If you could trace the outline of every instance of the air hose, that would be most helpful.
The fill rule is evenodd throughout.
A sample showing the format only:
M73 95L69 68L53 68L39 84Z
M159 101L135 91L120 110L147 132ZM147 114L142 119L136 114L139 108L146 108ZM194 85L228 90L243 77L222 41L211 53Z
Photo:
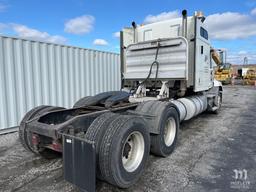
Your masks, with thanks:
M151 75L153 66L156 65L156 72L153 86L155 89L157 79L158 77L159 66L159 62L157 61L158 57L158 55L160 47L160 42L158 42L157 45L157 51L156 49L155 59L152 63L150 67L150 69L147 77L142 82L138 84L135 90L137 90L139 86L145 83L146 82L147 82Z

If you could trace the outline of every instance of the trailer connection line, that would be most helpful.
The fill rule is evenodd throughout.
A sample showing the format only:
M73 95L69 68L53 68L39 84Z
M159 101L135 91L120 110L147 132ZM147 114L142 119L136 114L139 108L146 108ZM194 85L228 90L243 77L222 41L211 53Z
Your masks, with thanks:
M142 82L138 84L135 90L136 91L140 85L141 85L147 82L151 75L152 71L154 65L156 65L156 72L154 82L153 87L155 90L156 83L158 76L159 66L159 62L157 61L158 57L158 55L160 47L160 43L158 40L157 45L157 51L156 49L155 59L152 63L150 67L150 69L147 77Z

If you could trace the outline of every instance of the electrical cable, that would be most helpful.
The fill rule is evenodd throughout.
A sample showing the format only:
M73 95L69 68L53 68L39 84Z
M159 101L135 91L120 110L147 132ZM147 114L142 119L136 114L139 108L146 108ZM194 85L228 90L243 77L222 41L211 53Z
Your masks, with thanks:
M151 75L153 66L156 65L156 72L154 82L153 87L155 90L156 83L158 76L159 66L159 62L157 61L159 52L160 44L160 43L158 40L156 53L155 55L155 59L152 63L150 67L150 69L147 77L140 83L136 86L135 91L139 88L138 87L146 82L147 82Z

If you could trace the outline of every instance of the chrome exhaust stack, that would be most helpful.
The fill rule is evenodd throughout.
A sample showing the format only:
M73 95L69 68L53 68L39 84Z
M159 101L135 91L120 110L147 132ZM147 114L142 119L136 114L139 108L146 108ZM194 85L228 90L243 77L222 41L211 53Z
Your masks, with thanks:
M187 10L183 10L182 13L182 36L186 38L187 38Z

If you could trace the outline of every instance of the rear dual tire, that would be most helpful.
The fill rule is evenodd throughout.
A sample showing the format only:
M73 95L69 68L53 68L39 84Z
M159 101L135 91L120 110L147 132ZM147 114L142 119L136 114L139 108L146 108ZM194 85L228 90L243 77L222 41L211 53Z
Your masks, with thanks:
M95 142L96 153L97 171L98 172L97 177L101 179L106 181L111 184L117 186L121 188L127 188L135 183L139 178L142 173L146 163L149 154L150 148L150 138L148 130L147 124L142 118L133 116L113 114L109 113L108 115L104 114L97 118L92 124L89 128L85 136L87 139L91 138L91 140ZM90 131L98 124L101 128L95 131L95 137L88 136ZM96 123L100 121L104 123Z
M160 118L162 119L159 122L159 134L156 135L154 134L151 135L151 152L155 155L165 157L169 156L173 151L175 148L177 141L179 126L179 120L177 110L171 107L169 108L167 107L162 113Z
M120 115L113 113L109 112L101 115L95 119L88 129L85 135L85 139L92 141L95 143L96 159L96 172L97 178L101 180L103 179L100 168L99 167L99 154L100 148L102 141L104 135L110 123Z
M51 106L43 105L36 107L31 110L28 112L26 114L23 118L20 124L19 129L19 136L21 143L25 149L34 153L35 154L40 155L46 158L51 158L54 156L52 152L49 150L45 148L35 148L35 147L32 143L32 139L33 133L28 130L26 125L27 121L40 116L44 114L45 113L58 110L64 109L65 108Z
M136 109L136 111L154 116L155 117L148 121L155 131L158 131L158 134L151 133L151 153L158 156L165 157L166 157L172 153L176 145L178 136L179 124L180 120L179 119L179 115L178 111L174 108L172 104L168 102L154 101L147 101L149 102L140 103Z

